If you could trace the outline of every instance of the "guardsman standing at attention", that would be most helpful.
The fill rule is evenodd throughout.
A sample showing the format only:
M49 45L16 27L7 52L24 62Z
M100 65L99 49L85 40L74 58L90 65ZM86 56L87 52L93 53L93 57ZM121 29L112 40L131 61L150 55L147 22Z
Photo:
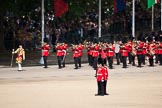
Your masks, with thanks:
M104 96L104 77L103 68L101 64L99 64L96 70L96 79L97 81L98 93L94 95L96 96Z
M50 45L48 43L44 42L42 45L42 55L44 62L44 68L47 68L47 59L49 55L49 53Z
M104 95L109 95L106 91L107 82L108 78L108 68L105 66L103 66L104 81L103 83L104 85Z
M19 48L15 51L11 52L14 54L17 54L16 61L16 62L18 65L18 71L22 71L22 68L21 63L22 65L22 60L25 60L25 51L22 46L23 45L19 45Z

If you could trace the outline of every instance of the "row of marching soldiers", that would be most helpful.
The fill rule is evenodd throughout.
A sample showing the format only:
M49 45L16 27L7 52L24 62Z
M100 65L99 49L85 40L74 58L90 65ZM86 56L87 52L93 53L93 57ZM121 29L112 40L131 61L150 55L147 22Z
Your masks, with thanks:
M83 53L83 49L85 48L87 49L87 53L89 65L93 67L96 71L98 62L99 62L103 65L102 66L106 65L109 66L109 69L113 69L114 56L115 58L116 56L116 61L118 66L121 62L123 64L123 68L127 68L127 59L129 60L128 64L132 64L134 66L143 67L141 66L146 64L145 63L146 58L148 58L150 67L151 66L154 66L154 60L155 58L155 63L160 63L161 66L162 64L162 39L156 41L152 39L144 40L137 40L133 39L135 40L121 41L120 40L113 42L100 42L98 43L88 42L84 45L80 43L74 45L72 44L70 48L71 48L69 52L72 51L73 53L74 62L75 66L75 69L77 69L81 68L81 60ZM58 64L58 68L60 69L64 67L65 67L65 60L66 56L68 53L67 52L69 49L67 44L65 43L56 43L58 44L54 47L57 51L56 56L57 56ZM46 45L42 46L42 49L46 52L49 50L49 45ZM45 60L48 58L44 57L44 56L48 56L45 52L43 56L44 58ZM45 62L45 67L47 67L47 62ZM136 62L136 57L137 59L137 65Z
M143 67L141 66L146 64L145 63L146 58L148 58L150 67L151 66L154 66L154 60L155 58L155 63L160 63L161 66L162 64L162 41L155 41L151 39L147 40L146 42L142 40L136 40L134 39L133 41L129 40L126 42L116 41L115 43L111 42L107 43L102 42L96 43L89 42L86 44L88 59L89 65L92 66L96 71L97 67L97 63L100 62L101 62L103 66L106 65L110 66L109 67L109 69L113 69L113 63L114 55L116 58L117 64L118 66L121 62L123 64L123 68L127 68L127 60L127 58L129 63L128 64L132 64L134 66ZM135 61L137 56L137 65ZM108 65L107 63L108 61Z
M55 47L57 51L57 55L56 53L58 61L58 66L60 70L62 68L65 67L65 58L67 54L68 49L68 45L65 43L58 43ZM74 69L78 69L81 68L81 60L83 53L84 45L80 43L78 44L74 44L76 45L72 44L71 47L71 49L70 49L73 53L73 55L75 67Z

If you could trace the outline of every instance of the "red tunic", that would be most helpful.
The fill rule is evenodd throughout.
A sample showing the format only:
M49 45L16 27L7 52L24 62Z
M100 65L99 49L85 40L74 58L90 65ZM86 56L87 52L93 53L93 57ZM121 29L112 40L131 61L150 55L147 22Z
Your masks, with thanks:
M128 57L128 49L129 49L127 45L126 45L121 48L121 52L122 56L126 57L127 55Z
M73 49L73 57L79 57L79 47L75 47L77 48Z
M92 52L92 56L94 57L98 57L99 55L99 46L97 45L96 44Z
M63 51L63 46L62 45L58 45L56 48L57 52L56 56L63 56L63 52L62 49Z
M64 44L62 45L63 49L62 47L62 52L63 54L61 55L66 55L66 51L68 46L67 44Z
M159 54L162 54L162 43L160 43L159 47L158 51L159 49Z
M114 56L114 52L115 48L114 46L110 46L112 47L108 48L107 55L107 57L113 57Z
M83 52L84 46L81 44L80 43L78 50L79 48L79 56L82 56L83 55L82 50Z
M47 44L43 46L42 49L43 53L42 51L42 56L48 56L49 54L49 52L50 46Z
M137 55L142 55L143 53L143 49L144 43L142 42L140 42L138 47L137 48Z
M104 67L100 66L97 68L97 76L96 77L97 81L102 81L104 79L103 68Z

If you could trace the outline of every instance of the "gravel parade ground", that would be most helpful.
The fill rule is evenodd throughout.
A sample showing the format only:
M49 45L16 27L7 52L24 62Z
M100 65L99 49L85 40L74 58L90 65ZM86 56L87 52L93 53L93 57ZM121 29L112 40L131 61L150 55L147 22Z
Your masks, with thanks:
M107 86L107 92L110 94L107 96L94 96L97 92L97 84L96 80L94 76L96 72L87 64L83 64L81 68L75 71L73 64L68 64L64 69L58 69L57 65L50 65L49 68L45 69L41 66L37 66L23 67L23 71L19 72L15 66L14 68L6 67L0 68L0 107L3 108L162 108L162 67L158 65L153 66L155 67L150 67L146 65L141 68L130 66L126 69L122 68L122 65L114 65L114 69L109 70L109 78Z

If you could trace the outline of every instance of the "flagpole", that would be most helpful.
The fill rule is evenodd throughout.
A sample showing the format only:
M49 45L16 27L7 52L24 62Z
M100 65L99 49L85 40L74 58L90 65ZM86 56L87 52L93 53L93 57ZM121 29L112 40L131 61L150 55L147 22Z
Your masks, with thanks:
M99 22L98 27L99 27L98 30L99 28L98 32L98 36L100 39L101 35L101 0L99 0L99 20L98 24Z
M132 7L133 8L132 11L132 36L135 37L135 0L133 0Z
M42 16L42 25L41 30L42 34L41 32L42 35L42 38L41 43L45 42L44 41L44 0L42 0L42 12L41 10ZM39 62L40 64L44 64L43 59L43 58L42 56ZM43 54L43 51L42 52Z
M152 31L154 31L154 4L152 7Z
M42 0L42 29L41 27L42 35L42 44L44 41L44 0Z

